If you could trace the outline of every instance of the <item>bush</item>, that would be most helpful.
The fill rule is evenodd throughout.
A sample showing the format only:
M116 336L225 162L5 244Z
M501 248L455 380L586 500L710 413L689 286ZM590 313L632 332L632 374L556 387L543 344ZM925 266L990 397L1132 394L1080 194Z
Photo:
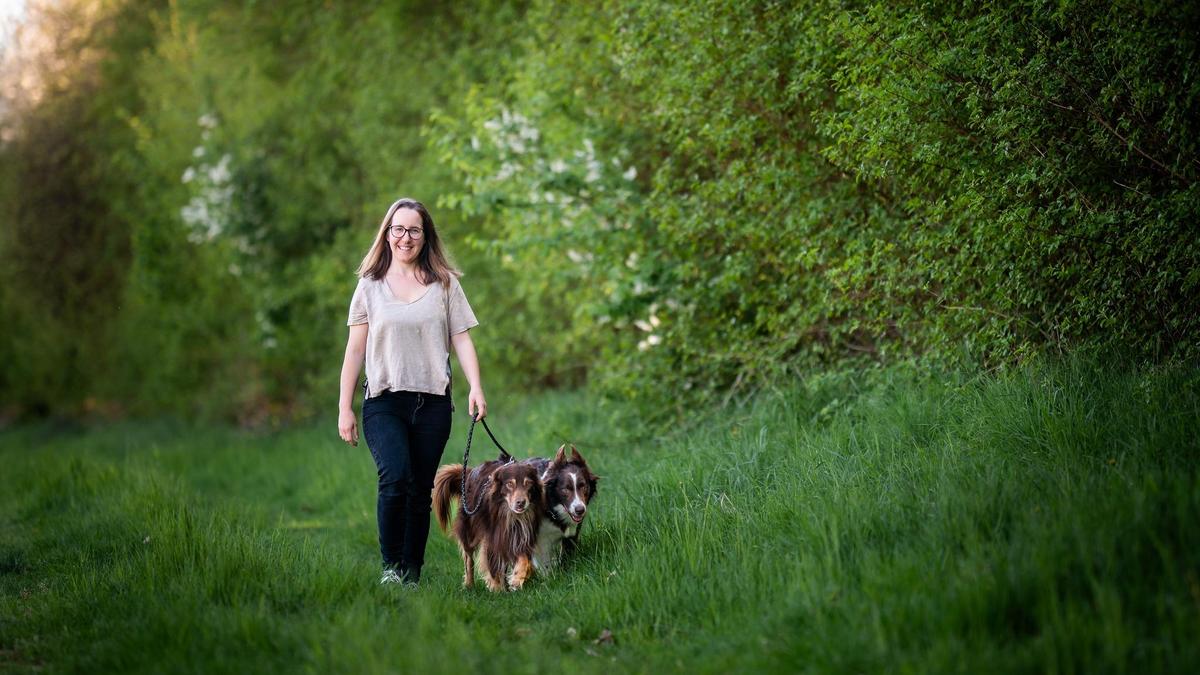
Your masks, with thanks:
M993 363L1075 345L1118 347L1150 359L1196 356L1200 249L1190 231L1197 214L1196 91L1195 35L1183 30L1198 10L1185 3L1114 8L1104 3L1020 3L1000 9L967 4L818 3L798 10L763 2L714 1L685 6L647 0L569 8L536 2L525 19L531 28L506 76L475 90L465 119L435 115L434 133L465 188L444 202L483 217L493 235L478 242L483 249L504 252L515 292L528 305L513 365L540 372L584 362L609 391L647 394L731 387L774 379L787 368L866 358L885 360L914 356Z
M0 301L11 331L0 341L2 404L24 410L122 405L136 412L163 410L254 420L302 417L332 406L354 269L388 203L403 194L439 204L435 214L468 276L464 283L481 321L477 342L489 380L525 387L598 385L601 391L660 403L734 396L802 369L918 358L995 364L1079 346L1113 348L1149 361L1197 357L1200 246L1192 232L1197 215L1197 69L1194 3L1021 2L1004 5L819 1L802 6L745 0L482 3L468 9L407 3L369 9L312 2L282 8L209 0L168 4L127 0L72 19L84 42L60 44L61 54L88 54L47 80L66 83L50 97L11 98L1 140L4 285Z

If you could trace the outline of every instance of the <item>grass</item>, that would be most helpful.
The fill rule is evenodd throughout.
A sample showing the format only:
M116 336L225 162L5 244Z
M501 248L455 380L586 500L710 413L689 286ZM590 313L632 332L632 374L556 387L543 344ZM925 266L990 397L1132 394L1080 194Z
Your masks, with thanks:
M457 548L434 528L420 589L379 588L374 508L374 468L367 450L342 445L332 423L267 435L158 422L70 430L39 424L0 433L0 667L15 670L159 672L404 672L893 671L1200 672L1200 370L1133 371L1076 361L994 375L924 375L902 368L808 378L762 395L742 408L703 412L670 433L648 438L628 409L599 406L581 394L549 394L519 402L492 397L494 429L515 454L548 454L563 439L574 440L603 478L578 557L563 571L513 595L461 590ZM460 459L466 430L461 414L444 461ZM495 453L479 434L475 458ZM615 641L596 642L609 629Z

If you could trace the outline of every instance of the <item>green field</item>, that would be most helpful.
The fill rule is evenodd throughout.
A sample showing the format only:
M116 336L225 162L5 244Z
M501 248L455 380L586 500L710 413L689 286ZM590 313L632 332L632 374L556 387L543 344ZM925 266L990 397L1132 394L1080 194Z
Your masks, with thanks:
M562 440L574 440L603 478L578 557L564 570L513 595L461 590L457 548L434 529L421 588L378 587L373 465L366 448L341 444L332 418L315 427L266 434L158 421L75 429L45 423L0 433L0 669L97 672L626 672L630 671L923 672L1200 672L1200 440L1200 370L1126 371L1079 361L986 375L929 374L904 367L808 378L734 408L697 412L679 427L652 433L630 411L577 394L549 394L518 401L491 394L493 428L515 454L548 454ZM467 427L461 408L445 461L460 457ZM475 444L476 461L495 453L481 434Z

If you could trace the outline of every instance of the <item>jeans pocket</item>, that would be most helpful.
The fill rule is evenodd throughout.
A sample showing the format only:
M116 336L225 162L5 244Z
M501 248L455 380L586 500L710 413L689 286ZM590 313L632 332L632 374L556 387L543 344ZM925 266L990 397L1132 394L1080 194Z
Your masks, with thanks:
M377 429L378 425L367 421L372 416L364 409L362 429L362 437L371 455L377 466L379 465Z
M364 425L365 426L366 420L380 410L382 405L385 402L378 396L363 400L362 409L362 414Z
M437 423L447 422L451 419L453 411L452 399L448 397L438 397L430 396L425 399L419 414L428 422Z

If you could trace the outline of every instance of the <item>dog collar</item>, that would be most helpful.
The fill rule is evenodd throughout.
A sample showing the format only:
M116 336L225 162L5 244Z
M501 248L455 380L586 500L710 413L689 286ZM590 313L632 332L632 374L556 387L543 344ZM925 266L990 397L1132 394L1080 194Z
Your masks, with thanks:
M562 517L554 510L552 509L548 511L548 515L550 516L551 520L561 527L569 527L562 519Z

